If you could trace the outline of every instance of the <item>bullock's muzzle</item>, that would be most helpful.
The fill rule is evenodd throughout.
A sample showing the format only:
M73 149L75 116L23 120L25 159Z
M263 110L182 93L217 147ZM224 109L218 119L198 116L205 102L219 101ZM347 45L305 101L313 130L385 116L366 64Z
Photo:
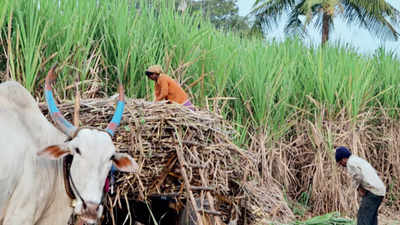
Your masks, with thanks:
M103 206L100 204L98 204L90 202L86 202L85 207L82 208L81 213L78 213L78 220L77 225L84 224L96 225L97 223L97 221L101 216L103 212Z

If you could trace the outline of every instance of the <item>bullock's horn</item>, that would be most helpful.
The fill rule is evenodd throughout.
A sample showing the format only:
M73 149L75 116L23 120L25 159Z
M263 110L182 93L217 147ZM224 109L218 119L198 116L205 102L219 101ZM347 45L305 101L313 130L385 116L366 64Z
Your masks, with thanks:
M61 113L57 107L53 96L52 89L52 84L56 81L57 75L55 72L56 66L56 65L51 68L46 77L45 82L45 96L48 107L49 112L53 120L64 133L70 137L72 137L74 134L77 128L66 120Z
M113 136L116 129L119 125L123 114L125 104L124 89L122 84L120 82L119 87L119 93L116 111L115 112L111 120L106 129L107 132L112 136Z

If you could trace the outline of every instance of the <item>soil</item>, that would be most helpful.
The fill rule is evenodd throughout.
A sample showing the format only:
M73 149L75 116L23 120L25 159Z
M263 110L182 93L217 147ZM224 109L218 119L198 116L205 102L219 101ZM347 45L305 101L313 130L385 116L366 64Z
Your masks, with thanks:
M400 215L397 216L397 218L389 217L387 217L383 215L381 217L380 215L378 220L380 225L400 225Z

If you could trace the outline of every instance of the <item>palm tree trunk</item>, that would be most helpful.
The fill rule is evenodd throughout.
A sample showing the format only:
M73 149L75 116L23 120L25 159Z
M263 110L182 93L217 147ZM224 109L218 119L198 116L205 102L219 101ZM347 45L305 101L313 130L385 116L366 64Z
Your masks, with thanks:
M326 12L323 13L322 30L322 36L321 45L323 45L329 40L330 24L332 19L331 15Z

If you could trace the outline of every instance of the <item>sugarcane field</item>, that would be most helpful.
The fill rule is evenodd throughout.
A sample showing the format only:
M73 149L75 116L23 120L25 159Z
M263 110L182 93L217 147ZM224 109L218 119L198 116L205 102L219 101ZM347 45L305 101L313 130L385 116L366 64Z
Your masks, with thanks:
M0 0L0 170L0 225L370 225L400 225L400 0L369 1L321 0L284 1L279 0Z

